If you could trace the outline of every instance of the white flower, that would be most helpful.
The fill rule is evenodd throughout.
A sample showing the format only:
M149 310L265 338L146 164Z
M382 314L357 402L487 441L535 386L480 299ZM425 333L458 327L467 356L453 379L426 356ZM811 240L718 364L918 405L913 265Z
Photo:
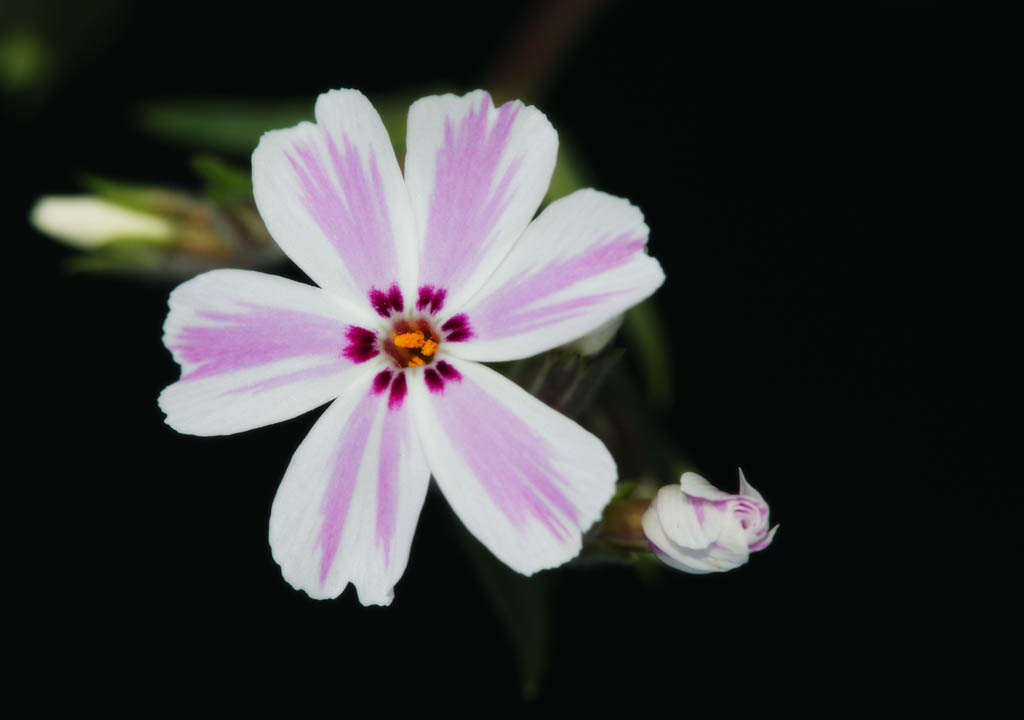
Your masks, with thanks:
M679 486L663 486L644 515L642 523L644 532L655 553L669 566L690 573L707 573L731 570L747 562L750 552L763 549L771 543L778 526L769 529L769 508L761 495L747 483L740 469L740 493L735 495L720 491L694 472L683 473Z
M295 453L270 512L270 545L287 581L315 598L335 598L351 582L364 604L388 604L407 563L415 529L431 475L463 523L495 556L523 575L559 565L579 554L582 534L596 521L615 490L616 464L599 439L481 363L533 356L584 335L655 292L665 275L646 251L648 229L639 210L625 200L587 189L556 201L533 218L550 182L558 136L542 113L517 101L495 108L486 92L422 98L410 107L403 176L379 115L360 92L343 90L322 94L315 106L316 121L265 134L253 156L254 197L273 239L319 287L256 272L221 270L202 274L172 292L164 340L184 372L159 398L170 426L198 436L228 434L265 426L332 402Z
M174 233L174 225L164 218L129 209L94 196L46 196L39 199L30 213L30 222L39 231L71 246L86 249L96 248L120 239L160 242L170 240Z

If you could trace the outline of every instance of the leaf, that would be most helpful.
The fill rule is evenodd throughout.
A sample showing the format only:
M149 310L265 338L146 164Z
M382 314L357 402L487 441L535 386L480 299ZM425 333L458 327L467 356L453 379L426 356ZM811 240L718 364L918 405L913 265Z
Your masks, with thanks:
M587 173L584 169L578 155L562 133L560 135L557 161L544 202L552 202L590 184Z
M204 180L206 194L210 199L220 202L234 202L251 200L253 191L251 173L248 168L242 169L232 165L215 156L209 155L197 155L192 158L190 163L194 171Z
M653 300L649 299L627 311L623 331L630 348L634 351L643 376L648 399L652 406L662 408L670 406L674 397L673 384L674 379L668 352L670 347L668 331Z
M255 148L262 134L269 130L294 126L303 120L313 120L313 102L308 100L277 102L255 101L195 100L152 102L142 106L138 113L139 123L143 130L158 138L190 148L214 151L239 156L249 156Z
M472 536L464 532L465 545L470 555L479 577L488 594L497 613L504 623L505 628L519 655L523 697L530 700L537 698L546 667L549 632L549 615L547 591L547 577L542 574L527 577L516 573L498 560Z
M167 102L150 102L139 108L138 117L142 129L157 138L193 149L210 151L238 157L249 157L256 147L263 133L272 130L292 127L303 121L314 121L314 98L300 100L278 101L259 101L191 100ZM405 134L408 108L414 98L402 96L375 99L374 105L390 135L398 159L402 162L405 152Z

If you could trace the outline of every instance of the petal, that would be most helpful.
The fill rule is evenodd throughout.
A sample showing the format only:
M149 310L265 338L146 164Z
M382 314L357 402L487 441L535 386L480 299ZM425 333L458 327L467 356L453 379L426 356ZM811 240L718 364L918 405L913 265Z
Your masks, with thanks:
M677 486L665 486L660 489L652 505L657 513L659 522L667 537L680 547L698 550L705 549L717 538L723 523L722 511L702 499L689 497Z
M776 525L770 530L764 538L749 546L749 551L752 552L759 551L769 546L772 542L779 525Z
M278 422L308 411L336 397L352 382L354 362L344 355L349 310L334 297L316 287L257 272L238 270L215 270L198 276L174 289L169 300L170 311L164 326L164 342L182 368L182 378L164 390L158 401L168 424L180 432L199 435L229 434Z
M674 569L694 574L704 574L717 571L715 567L708 561L708 550L693 550L680 547L666 536L658 518L657 512L652 505L645 513L642 519L642 525L644 533L653 550L660 560Z
M455 379L432 391L422 380L410 377L410 397L420 437L436 482L463 523L493 554L523 575L559 565L577 555L581 547L581 533L594 524L613 493L616 476L615 462L599 439L494 371L472 362L459 362Z
M413 535L429 483L429 471L406 408L388 408L387 395L374 390L371 374L363 371L357 383L324 413L294 455L275 498L270 516L270 546L286 581L317 599L336 597L352 582L362 604L388 605L393 598L393 588L405 570Z
M252 157L254 194L258 209L273 238L287 255L321 287L365 306L371 289L385 290L396 282L408 294L415 290L416 241L407 192L387 133L375 109L361 93L353 90L335 90L319 96L315 109L316 124L306 122L294 127L265 133Z
M767 509L768 506L761 494L748 483L742 470L743 469L739 469L740 489L740 495L754 499Z
M593 190L580 190L549 205L529 227L485 285L460 310L468 315L474 336L454 350L460 357L484 361L515 359L534 355L582 336L652 294L665 280L659 263L645 253L648 231L640 211L627 201Z
M715 502L733 500L736 496L718 489L713 486L704 477L692 472L687 472L682 475L680 480L682 491L688 495L699 498Z
M461 97L450 95L425 97L409 107L405 177L422 241L420 283L448 289L448 304L456 307L482 285L532 219L548 187L557 156L557 134L541 111L514 100L495 109L489 95L480 90Z

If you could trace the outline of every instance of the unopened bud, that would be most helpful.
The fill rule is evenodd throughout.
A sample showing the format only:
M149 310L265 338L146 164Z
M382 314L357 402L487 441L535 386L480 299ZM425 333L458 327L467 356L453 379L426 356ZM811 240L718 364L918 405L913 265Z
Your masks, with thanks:
M83 249L93 249L118 241L146 242L159 244L170 242L175 232L175 225L159 216L126 208L97 197L86 196L44 196L37 201L30 214L30 222L37 230L66 244Z

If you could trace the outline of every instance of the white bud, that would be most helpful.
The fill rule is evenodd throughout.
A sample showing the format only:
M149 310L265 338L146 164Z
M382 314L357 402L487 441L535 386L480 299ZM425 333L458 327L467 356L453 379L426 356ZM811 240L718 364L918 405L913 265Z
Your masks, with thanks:
M38 200L30 213L30 222L39 231L69 245L84 249L93 249L122 238L158 242L171 239L175 230L174 225L164 218L125 208L94 196L44 196Z

